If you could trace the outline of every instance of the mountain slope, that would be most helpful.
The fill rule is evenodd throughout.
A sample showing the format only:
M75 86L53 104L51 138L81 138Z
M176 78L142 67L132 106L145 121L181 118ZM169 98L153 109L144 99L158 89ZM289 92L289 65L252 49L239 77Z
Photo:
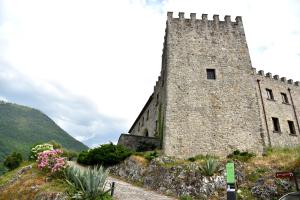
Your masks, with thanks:
M83 144L76 140L68 134L62 129L52 120L47 116L41 112L35 109L24 106L4 102L0 100L0 163L5 156L9 154L13 151L18 151L22 153L26 159L29 152L29 148L34 144L54 140L59 143L65 148L76 151L86 150L88 148Z

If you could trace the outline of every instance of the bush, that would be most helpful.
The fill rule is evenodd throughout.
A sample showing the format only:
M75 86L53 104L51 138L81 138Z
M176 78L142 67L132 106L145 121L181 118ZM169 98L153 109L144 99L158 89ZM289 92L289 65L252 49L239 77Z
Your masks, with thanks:
M188 161L193 162L197 161L196 160L196 158L195 157L192 157L188 158Z
M211 176L218 170L219 164L215 159L211 158L210 158L206 160L199 168L202 173L207 176Z
M81 164L88 165L90 162L88 155L90 153L87 151L83 151L80 153L79 154L77 158L77 162Z
M145 159L146 159L150 161L153 159L158 157L159 155L160 154L156 151L152 152L147 152L143 155Z
M19 167L23 160L22 155L19 153L13 152L11 155L7 156L4 162L4 166L8 168L10 170L12 170L18 167Z
M108 176L108 170L104 170L102 166L98 168L99 167L89 168L91 167L86 168L82 168L74 166L70 167L65 170L65 177L67 182L73 189L74 190L68 193L72 196L72 199L77 199L96 200L110 199L108 193L111 190L105 190L106 182L106 180Z
M78 163L88 165L101 165L106 166L104 167L111 166L117 164L125 159L131 155L132 153L131 151L127 149L120 145L115 145L112 143L108 144L104 144L99 147L92 149L87 152L85 151L79 154L77 161Z
M40 153L44 151L51 150L53 150L54 149L52 144L44 143L46 144L41 144L37 145L31 149L29 159L32 160L36 160L38 155L38 153Z
M38 153L38 157L37 161L38 165L38 168L45 171L51 171L52 173L61 171L66 167L66 163L65 158L61 157L62 152L63 154L62 150L57 149L55 150L44 151L40 153Z
M234 159L246 162L247 161L253 157L255 157L255 154L254 153L250 153L246 151L247 152L240 152L239 150L235 150L235 151L227 156L227 158L232 159Z

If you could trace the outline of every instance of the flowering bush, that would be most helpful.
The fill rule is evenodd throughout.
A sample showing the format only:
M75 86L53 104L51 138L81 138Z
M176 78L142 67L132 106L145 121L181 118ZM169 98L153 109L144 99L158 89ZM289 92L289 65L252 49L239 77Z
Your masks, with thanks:
M56 172L60 171L66 167L66 162L64 157L61 157L61 155L63 152L63 151L59 149L54 149L56 150L49 150L38 153L38 160L37 158L38 167L39 169L47 171Z
M38 153L39 153L49 150L53 150L53 145L51 144L44 143L46 144L42 144L38 145L31 149L30 155L30 159L35 160L37 159Z

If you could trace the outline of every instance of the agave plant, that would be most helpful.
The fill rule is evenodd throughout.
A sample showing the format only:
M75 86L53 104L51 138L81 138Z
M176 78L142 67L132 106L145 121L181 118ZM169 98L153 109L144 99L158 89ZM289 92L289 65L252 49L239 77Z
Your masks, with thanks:
M211 176L215 173L219 166L219 165L218 161L212 158L208 158L199 168L202 173L207 176Z
M67 168L65 171L65 175L67 183L75 190L78 191L73 195L72 199L80 199L95 200L100 198L101 199L105 197L110 190L105 190L106 182L106 180L108 176L108 170L105 170L102 166L98 167L93 167L83 168L75 166L74 166Z

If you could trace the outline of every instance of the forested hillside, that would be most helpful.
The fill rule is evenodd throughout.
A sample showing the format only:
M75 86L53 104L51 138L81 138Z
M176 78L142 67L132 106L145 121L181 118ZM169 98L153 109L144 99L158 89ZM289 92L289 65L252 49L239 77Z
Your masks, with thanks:
M41 112L35 109L24 106L19 105L0 101L0 162L2 162L6 155L10 154L13 151L20 151L26 159L29 152L30 147L35 144L43 142L47 142L51 140L54 140L59 143L65 148L76 151L82 151L88 148L83 144L72 137L62 129L52 120L47 116Z

